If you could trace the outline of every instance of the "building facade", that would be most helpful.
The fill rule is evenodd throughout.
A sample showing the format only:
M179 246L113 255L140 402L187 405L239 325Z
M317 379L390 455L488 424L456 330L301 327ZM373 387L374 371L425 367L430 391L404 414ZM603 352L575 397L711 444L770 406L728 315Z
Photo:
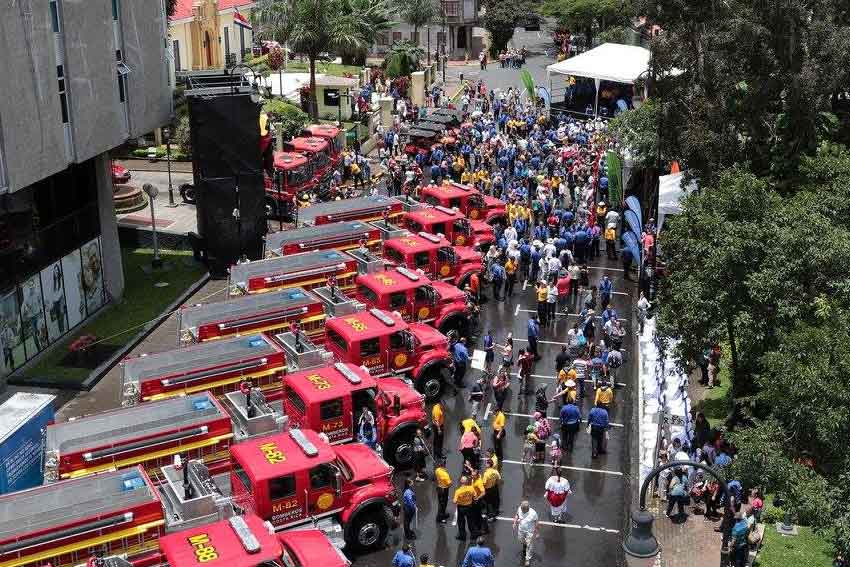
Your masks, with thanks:
M15 0L8 5L0 22L0 72L4 78L0 83L0 352L0 377L10 374L123 293L124 280L113 204L110 151L132 137L139 137L169 122L173 92L169 80L165 9L162 0Z
M237 13L250 23L250 13L254 2L250 0L178 0L169 22L169 33L175 71L187 71L207 69L218 69L241 61L251 53L254 39L252 29L238 23Z

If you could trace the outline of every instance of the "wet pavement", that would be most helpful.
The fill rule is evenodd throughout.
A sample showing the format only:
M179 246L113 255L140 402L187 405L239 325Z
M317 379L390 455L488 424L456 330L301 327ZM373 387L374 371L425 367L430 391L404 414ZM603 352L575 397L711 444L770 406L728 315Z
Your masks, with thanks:
M616 377L620 383L610 415L612 425L606 454L591 458L590 437L582 427L573 454L564 453L562 470L574 493L569 497L564 524L552 523L543 488L552 471L550 465L522 465L522 448L525 427L533 422L534 396L517 396L517 378L512 381L511 395L505 405L507 421L502 470L501 511L485 540L495 553L497 565L522 565L522 548L512 531L512 519L521 501L527 499L540 517L540 537L535 544L532 565L585 566L614 566L620 561L626 503L630 461L629 451L632 414L631 398L635 381L635 368L630 359L635 344L631 333L624 343L626 361ZM437 566L459 565L472 541L462 542L455 539L458 531L453 517L447 524L436 524L436 493L432 478L432 463L429 458L429 480L415 485L420 512L416 540L411 543L416 556L426 552ZM504 302L489 301L482 306L482 332L492 328L497 343L503 343L508 332L513 332L516 352L526 346L526 323L537 302L532 284L524 290L518 283L513 297ZM561 316L555 324L542 330L538 348L541 358L533 369L531 389L547 383L549 398L555 394L555 360L568 330L577 319L571 316ZM448 469L457 487L463 461L458 451L459 421L469 416L468 390L461 390L458 394L445 398L446 436L444 443ZM621 263L602 257L591 262L591 285L607 273L615 283L614 304L627 329L631 329L631 306L634 283L624 281ZM403 529L392 531L386 550L355 559L355 566L387 566L403 541ZM485 448L491 448L491 420L493 408L492 395L482 406L479 422L482 426ZM592 387L588 383L582 412L585 419L592 404ZM548 412L555 433L560 425L554 418L561 407L551 403ZM465 382L470 385L481 373L476 370L468 370ZM448 513L454 516L454 506L449 502Z

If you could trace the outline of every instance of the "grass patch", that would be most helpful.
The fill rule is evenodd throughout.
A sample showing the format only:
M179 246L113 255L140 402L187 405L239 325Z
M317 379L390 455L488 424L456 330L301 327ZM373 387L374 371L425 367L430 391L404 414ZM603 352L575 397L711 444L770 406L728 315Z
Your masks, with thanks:
M785 567L797 565L809 567L833 567L833 547L827 540L814 533L810 527L800 527L798 536L784 536L777 533L773 525L766 525L763 546L755 563L754 567Z
M727 418L730 407L730 400L731 378L729 372L728 364L722 364L718 374L720 379L720 385L710 389L705 388L705 398L694 405L694 409L698 412L702 412L711 423L718 421L723 421Z
M94 335L98 340L106 339L105 344L117 347L125 345L143 328L143 324L153 319L162 312L207 271L202 264L194 262L191 251L160 251L160 255L170 268L156 273L147 273L143 268L149 267L153 256L152 249L121 249L125 281L124 295L120 303L110 305L95 319L79 327L62 340L49 355L23 373L15 382L25 384L27 378L55 382L58 387L76 387L91 374L89 369L64 366L59 363L68 353L68 345L78 337L84 334ZM167 282L169 286L153 287L158 282Z

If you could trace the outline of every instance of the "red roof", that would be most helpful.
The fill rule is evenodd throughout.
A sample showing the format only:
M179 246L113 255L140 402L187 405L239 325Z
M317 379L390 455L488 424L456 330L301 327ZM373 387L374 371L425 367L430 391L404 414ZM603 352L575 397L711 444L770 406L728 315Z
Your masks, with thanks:
M301 429L306 439L316 447L318 454L314 456L307 456L293 439L290 433L283 433L270 436L266 436L236 444L231 447L231 454L235 461L241 465L253 482L257 483L281 476L285 476L315 465L332 461L336 455L332 447L320 439L317 433L308 429Z
M192 9L194 0L177 0L173 16L169 19L176 20L188 18L192 16ZM253 0L218 0L219 12L229 9L253 6L254 2Z
M159 541L160 548L171 567L252 567L262 562L279 560L282 554L281 544L277 537L269 532L259 517L250 514L241 516L256 539L260 549L247 551L241 540L227 520L189 529L161 537Z

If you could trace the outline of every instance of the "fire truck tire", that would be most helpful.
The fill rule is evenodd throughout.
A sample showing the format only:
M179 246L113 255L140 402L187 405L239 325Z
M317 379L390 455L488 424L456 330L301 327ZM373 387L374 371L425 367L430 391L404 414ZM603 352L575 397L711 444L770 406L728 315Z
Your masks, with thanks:
M425 396L427 402L433 402L440 399L447 379L447 370L443 365L434 363L428 366L423 369L416 381L416 389Z
M415 427L408 427L395 432L384 442L383 453L389 464L397 469L402 470L411 468L413 464L413 438L415 434Z
M471 275L471 273L461 277L461 278L457 283L457 287L462 290L465 288L465 287L469 282Z
M196 204L196 197L194 185L186 183L179 186L179 192L183 201L188 204Z
M350 532L351 538L350 542L357 552L373 551L381 548L387 536L390 526L388 522L382 506L378 505L374 505L357 512L351 524Z
M456 331L459 337L468 337L468 319L461 313L457 313L447 317L438 330L443 334L448 334L449 331L454 330Z

